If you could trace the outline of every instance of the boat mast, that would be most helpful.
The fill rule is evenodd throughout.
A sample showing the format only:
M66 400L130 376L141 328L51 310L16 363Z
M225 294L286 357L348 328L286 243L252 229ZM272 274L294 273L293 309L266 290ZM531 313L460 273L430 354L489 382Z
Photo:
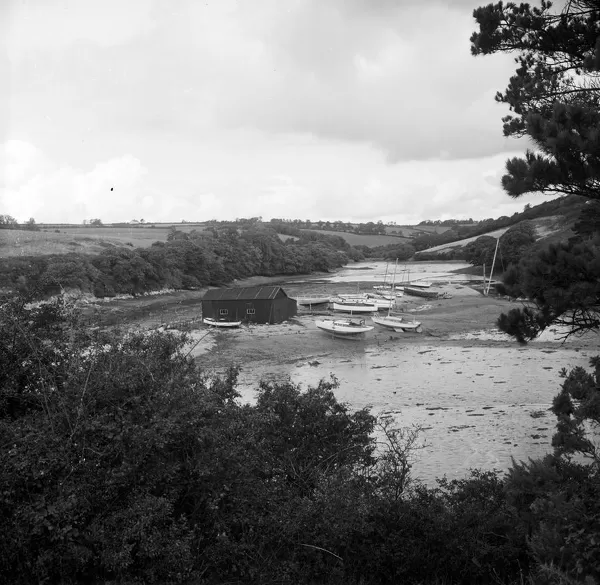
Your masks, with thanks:
M496 259L497 252L498 250L500 237L498 237L493 258L491 270L490 275L487 286L487 288L484 288L484 293L486 297L489 293L489 291L491 286L491 282Z
M391 292L392 300L391 300L389 301L388 308L388 317L390 316L391 308L392 301L395 305L395 286L396 274L397 270L398 258L396 258L393 277Z

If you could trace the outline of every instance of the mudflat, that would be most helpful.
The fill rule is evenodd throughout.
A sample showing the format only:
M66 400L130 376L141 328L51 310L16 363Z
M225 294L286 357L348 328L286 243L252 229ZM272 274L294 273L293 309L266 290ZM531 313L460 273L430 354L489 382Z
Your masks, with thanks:
M550 450L556 420L549 409L560 388L559 372L563 367L588 366L590 358L598 353L598 335L561 340L553 330L545 333L540 339L523 346L497 331L495 324L499 315L518 305L505 298L482 295L477 284L455 283L435 284L435 289L451 297L433 300L407 296L399 298L396 309L421 322L423 333L395 333L377 326L361 340L336 339L316 328L315 320L334 313L327 310L316 311L300 308L297 317L278 325L250 325L231 330L212 330L201 324L201 291L182 292L113 301L100 308L107 319L142 328L192 326L190 352L207 372L221 373L230 366L240 366L240 400L253 401L260 381L292 381L305 387L334 376L340 382L335 395L353 408L369 407L374 414L391 416L399 427L420 426L423 448L415 452L414 476L430 484L443 475L453 478L464 477L470 468L507 470L512 461L541 456ZM358 286L317 282L287 283L261 277L237 282L237 286L279 283L290 296L354 291Z

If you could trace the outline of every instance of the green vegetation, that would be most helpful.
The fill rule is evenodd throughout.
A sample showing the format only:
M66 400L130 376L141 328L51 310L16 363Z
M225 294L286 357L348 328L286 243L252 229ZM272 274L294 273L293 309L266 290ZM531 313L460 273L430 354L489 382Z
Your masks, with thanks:
M505 136L529 136L538 151L508 161L502 186L513 198L529 192L569 194L581 200L580 218L574 225L575 236L568 241L529 249L505 274L503 288L508 293L528 297L528 305L499 316L498 327L522 342L532 339L550 325L564 325L566 336L600 330L600 226L597 202L600 175L599 94L596 83L600 69L598 34L600 23L600 4L595 0L576 0L567 3L561 14L554 13L550 2L542 0L540 8L524 4L490 4L473 12L481 30L471 37L473 55L518 51L518 68L504 93L497 95L497 100L508 104L514 114L503 119ZM564 379L561 391L554 400L552 409L558 420L557 431L553 438L554 454L542 460L513 466L506 482L506 498L526 527L530 552L537 563L531 578L536 584L600 583L600 454L598 450L600 419L600 357L590 359L591 373L580 367L560 373ZM528 245L521 234L518 241Z
M475 471L466 479L440 482L428 489L411 477L410 457L418 430L393 428L386 419L377 421L366 409L353 412L334 398L335 379L304 390L290 383L259 385L255 405L239 405L236 391L237 369L220 378L207 376L190 357L186 336L163 333L133 334L91 328L82 324L72 306L60 299L35 307L22 298L11 298L0 304L0 437L3 447L0 453L0 579L5 583L248 583L267 582L312 583L521 583L524 575L544 584L550 570L577 581L598 579L598 455L583 438L581 429L597 399L591 389L599 379L599 363L591 375L579 368L567 375L553 408L559 419L553 457L515 466L507 477ZM578 452L590 455L594 465L574 464L568 457ZM383 448L376 446L375 435L386 441Z
M58 293L62 290L73 289L103 297L125 294L135 295L166 288L187 289L226 284L235 279L257 275L300 274L330 270L362 257L361 253L349 246L343 238L312 232L301 232L298 239L282 242L276 231L260 223L241 230L229 225L202 231L183 232L172 228L167 242L157 242L148 248L108 247L98 255L70 254L9 258L0 261L0 288L25 291L35 291L42 297Z
M512 265L516 265L521 259L527 256L536 240L536 232L531 222L525 221L510 228L498 238L483 235L466 245L464 252L465 260L475 266L492 266L494 255L497 257L498 267L503 272Z
M387 419L376 420L366 409L352 412L334 399L335 379L304 390L290 383L260 383L254 406L237 403L236 368L223 377L208 377L189 356L190 341L184 336L165 333L129 334L84 326L72 306L60 298L40 306L27 304L26 298L10 298L0 304L0 438L3 448L0 452L0 579L5 583L55 582L122 583L376 583L535 583L598 582L600 455L586 434L590 420L600 423L596 385L600 380L600 360L594 361L592 374L579 367L567 374L552 409L559 420L553 442L555 453L544 460L515 464L506 477L474 470L469 477L427 488L412 478L410 461L419 429L395 429ZM575 464L573 455L590 460Z
M521 309L513 309L499 320L500 328L523 342L533 338L552 323L566 324L572 333L600 329L600 288L598 254L600 222L595 202L600 198L598 187L600 179L600 137L598 130L600 119L600 95L596 83L600 68L597 40L600 18L600 6L596 0L576 0L568 3L562 13L554 13L550 2L542 1L540 7L499 3L477 9L474 14L481 30L472 36L472 52L476 55L518 51L518 67L505 92L496 96L498 101L509 105L514 114L504 118L504 135L509 136L528 136L536 146L536 152L528 151L524 158L509 159L503 183L505 189L513 198L531 192L567 194L580 201L580 219L575 224L576 238L538 249L524 258L505 275L505 288L509 293L525 295L533 304Z
M254 406L238 403L236 368L223 377L209 377L189 355L190 342L185 336L162 333L133 334L90 327L62 297L45 304L34 304L32 295L0 299L0 580L4 583L187 583L191 584L270 583L370 585L394 583L599 584L600 580L600 457L597 432L600 425L600 358L591 359L591 370L562 371L562 386L551 407L557 419L552 456L513 465L506 477L476 470L468 477L427 488L411 477L410 457L418 430L396 429L365 410L353 412L334 398L335 379L304 390L290 383L259 385ZM541 9L497 3L474 11L481 30L472 37L474 53L521 50L518 72L502 97L518 116L505 118L506 134L529 133L542 151L509 163L505 187L513 196L534 189L597 197L597 106L594 85L573 85L600 69L596 52L598 2L571 1L562 15L553 15L546 1ZM218 283L249 274L271 274L330 269L361 255L344 241L297 225L269 227L254 218L197 232L171 231L168 240L145 249L111 248L96 256L73 255L14 259L1 265L1 286L26 290L74 287L101 295ZM500 318L500 327L524 342L549 325L563 322L572 333L598 329L600 272L598 207L583 203L573 240L545 248L531 248L533 235L526 223L505 232L505 253L512 266L504 284L528 296L535 305ZM472 250L474 262L487 257L489 246L478 240ZM518 220L530 219L536 208L526 208ZM284 229L299 240L280 241ZM385 448L377 448L375 436L385 438ZM550 203L560 208L569 198ZM15 226L3 215L3 226Z

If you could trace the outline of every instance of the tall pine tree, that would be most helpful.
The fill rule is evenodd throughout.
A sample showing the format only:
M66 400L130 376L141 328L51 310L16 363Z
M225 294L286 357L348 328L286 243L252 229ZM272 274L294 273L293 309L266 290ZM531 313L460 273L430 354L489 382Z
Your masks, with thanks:
M527 193L575 194L594 202L600 199L600 0L568 0L562 11L555 10L550 1L542 0L540 6L499 2L475 9L473 15L480 29L471 36L471 49L474 56L498 53L516 53L517 68L503 93L497 92L496 100L509 106L511 113L503 118L504 135L508 137L528 137L533 146L524 156L508 159L502 184L507 193L515 198ZM532 301L532 305L522 309L514 309L499 319L498 326L521 341L530 340L551 324L562 323L569 326L568 333L600 330L600 269L598 261L600 218L589 212L576 227L585 238L554 246L521 263L518 270L520 290Z

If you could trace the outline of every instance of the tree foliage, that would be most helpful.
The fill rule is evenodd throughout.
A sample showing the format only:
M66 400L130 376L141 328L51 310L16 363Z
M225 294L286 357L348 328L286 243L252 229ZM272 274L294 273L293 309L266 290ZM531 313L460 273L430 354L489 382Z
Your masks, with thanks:
M512 158L507 163L507 173L502 180L504 188L513 198L531 192L576 194L592 199L599 199L600 173L600 137L598 130L600 119L600 89L599 83L600 61L598 40L600 32L600 5L597 0L569 0L562 12L555 12L551 2L542 0L539 8L528 4L498 3L476 9L473 15L480 29L471 36L471 48L473 55L516 52L517 69L504 92L496 95L497 101L508 105L512 113L503 118L505 136L527 136L534 142L536 150L527 152L524 158Z
M597 0L569 0L561 12L555 12L550 2L542 0L539 8L528 4L498 3L476 9L473 14L480 28L471 38L473 55L482 55L504 52L516 52L518 67L504 93L498 93L496 100L508 104L512 113L503 119L505 136L528 136L536 145L536 152L527 152L525 159L511 159L507 164L508 174L503 177L503 186L510 196L517 197L528 192L554 192L582 196L591 201L598 200L600 171L600 88L598 84L600 71L600 5ZM582 244L579 237L566 244L558 244L522 260L517 268L512 270L505 284L528 296L532 304L522 309L514 309L499 319L499 327L522 341L530 339L552 323L567 325L572 333L598 329L600 322L597 310L600 297L596 280L598 254L594 240ZM595 207L585 211L575 228L590 237L595 229Z
M511 576L528 562L522 527L502 497L502 482L491 472L428 490L411 480L410 454L416 435L385 424L384 446L375 445L375 418L366 410L353 411L335 399L336 379L303 390L292 383L261 383L254 405L238 403L236 368L219 377L207 376L190 357L186 336L151 332L134 334L83 327L71 305L61 300L36 305L18 298L3 300L0 310L0 442L0 578L3 583L60 582L164 583L283 582L306 583L418 583L425 579L467 583L486 582L492 575Z
M521 341L531 340L549 325L556 324L566 327L566 335L600 330L600 248L584 243L569 243L565 242L551 245L522 260L517 269L518 275L511 274L505 280L505 287L508 293L514 296L526 296L528 300L526 307L512 309L509 313L500 317L498 324L501 329Z
M516 51L518 67L505 92L496 96L497 101L508 104L513 113L503 119L505 136L528 136L536 146L536 151L508 161L502 184L510 196L517 197L527 192L562 193L583 196L589 204L575 225L576 237L523 256L505 275L504 288L510 293L528 298L525 307L500 315L498 327L523 342L532 339L552 323L564 326L565 336L600 329L600 258L597 236L597 207L600 167L599 103L600 39L600 3L596 0L568 0L562 13L554 13L550 2L542 0L540 9L527 4L499 3L476 9L474 15L481 29L471 37L473 55ZM600 428L599 357L591 359L592 373L580 368L562 372L564 382L551 407L559 422L553 439L554 453L546 458L513 465L506 483L507 500L527 528L529 549L536 563L531 578L535 584L594 583L600 582L600 506L600 471L598 447Z
M119 294L140 294L165 288L186 289L225 284L237 279L255 275L308 274L317 271L327 272L348 263L350 259L357 260L362 258L362 254L350 246L342 237L312 232L301 232L300 238L282 241L275 230L260 223L254 223L242 230L230 225L215 227L207 231L184 232L173 229L168 235L167 242L156 242L149 248L108 247L96 256L73 254L9 258L0 261L0 287L21 290L36 290L42 297L58 293L62 290L75 289L101 297L110 297Z
M17 220L13 217L7 214L0 214L0 229L18 229L18 224Z

